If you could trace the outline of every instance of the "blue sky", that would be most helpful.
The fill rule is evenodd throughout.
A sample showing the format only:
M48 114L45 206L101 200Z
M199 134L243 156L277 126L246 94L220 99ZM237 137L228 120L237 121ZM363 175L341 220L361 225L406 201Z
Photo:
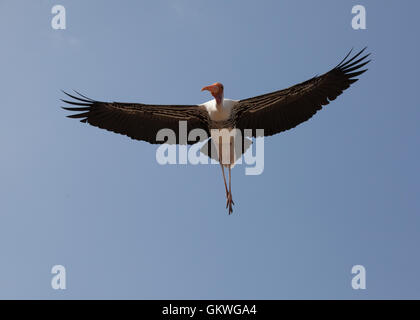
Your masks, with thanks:
M92 298L165 299L204 298L273 299L310 298L321 299L420 298L418 243L420 239L419 160L418 41L414 40L420 6L417 2L343 1L198 1L173 0L108 2L98 1L33 1L1 0L0 15L2 110L0 120L0 298L42 298L55 299ZM76 89L98 100L193 104L209 100L208 94L200 92L201 87L220 80L225 86L225 97L241 99L292 85L333 68L353 46L357 50L367 45L374 56L369 70L356 84L309 121L288 132L265 139L265 170L261 176L246 176L242 167L233 169L233 197L236 203L233 215L226 215L224 187L218 165L159 165L155 159L156 146L134 140L67 119L61 107L62 90ZM351 8L362 3L367 9L367 31L351 29ZM58 264L67 267L67 290L51 289L51 267ZM51 29L51 7L57 3L66 6L67 30ZM367 290L353 290L351 268L360 263L367 271Z

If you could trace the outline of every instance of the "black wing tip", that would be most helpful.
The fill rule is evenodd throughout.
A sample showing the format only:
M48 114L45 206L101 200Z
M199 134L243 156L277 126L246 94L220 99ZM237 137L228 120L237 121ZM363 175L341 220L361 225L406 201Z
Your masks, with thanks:
M61 89L62 92L69 97L78 101L79 101L87 103L93 103L96 101L92 99L91 99L75 90L73 90L76 95L73 94L73 95Z
M363 53L365 52L368 47L366 46L363 48L358 52L352 56L350 58L350 56L354 49L352 48L344 58L336 67L338 69L345 67L347 65L353 61ZM362 58L358 60L362 60L371 55L371 53L368 53Z
M349 79L356 77L366 72L368 68L361 70L360 69L370 63L372 59L365 60L372 54L368 53L360 57L366 50L367 46L361 50L357 53L350 57L352 50L351 50L335 69L340 71L344 73Z
M77 112L84 111L89 111L90 109L90 107L60 107L63 109L67 111L73 111Z
M89 113L92 106L96 101L91 99L84 95L83 95L75 90L73 90L76 95L71 94L63 90L61 90L64 94L74 100L59 99L63 102L67 104L76 106L78 107L65 107L61 106L62 109L68 111L75 113L65 116L73 119L77 119L84 118L79 121L83 122L87 122L87 118Z
M338 68L343 64L353 51L354 49L354 47L352 47L348 53L346 55L339 63L335 68Z

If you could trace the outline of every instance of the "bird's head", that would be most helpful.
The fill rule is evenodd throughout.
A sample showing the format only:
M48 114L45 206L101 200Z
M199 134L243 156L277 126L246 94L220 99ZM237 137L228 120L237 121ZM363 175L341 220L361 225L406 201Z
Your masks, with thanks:
M212 95L215 99L217 104L219 104L222 102L224 94L224 88L222 84L218 82L217 82L213 84L202 88L201 91L208 90Z

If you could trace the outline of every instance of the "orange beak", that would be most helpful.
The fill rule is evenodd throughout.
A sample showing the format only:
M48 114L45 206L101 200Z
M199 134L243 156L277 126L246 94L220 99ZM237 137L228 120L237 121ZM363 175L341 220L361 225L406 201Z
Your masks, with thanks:
M213 84L202 88L201 91L207 90L214 96L215 96L219 93L220 89L219 85L217 84Z

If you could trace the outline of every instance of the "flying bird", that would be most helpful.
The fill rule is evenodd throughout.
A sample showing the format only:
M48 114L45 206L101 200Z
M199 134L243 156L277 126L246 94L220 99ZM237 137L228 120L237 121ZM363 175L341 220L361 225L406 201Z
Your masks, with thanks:
M366 48L351 57L351 50L338 65L322 75L314 77L306 81L285 89L241 100L228 99L224 97L225 90L223 85L218 82L201 88L210 92L214 99L204 103L195 105L163 105L135 103L105 102L93 100L77 92L77 96L63 92L74 100L61 100L65 103L78 106L62 108L75 113L67 116L97 127L128 136L133 139L146 141L153 144L168 143L163 141L158 141L157 134L161 129L168 128L175 131L177 140L172 143L181 144L193 144L199 142L182 139L178 131L179 121L185 121L188 133L195 129L201 129L205 131L215 145L222 172L226 195L226 206L230 215L233 211L233 204L231 188L231 170L236 158L232 153L232 140L230 136L227 142L220 135L220 130L229 131L236 129L243 133L242 138L255 137L262 135L257 129L264 129L263 136L270 136L293 128L309 119L331 101L335 100L345 89L358 80L357 77L368 69L361 69L372 60L366 60L370 54L364 54ZM226 149L229 149L228 161L221 160ZM228 183L226 182L225 167L228 171Z

